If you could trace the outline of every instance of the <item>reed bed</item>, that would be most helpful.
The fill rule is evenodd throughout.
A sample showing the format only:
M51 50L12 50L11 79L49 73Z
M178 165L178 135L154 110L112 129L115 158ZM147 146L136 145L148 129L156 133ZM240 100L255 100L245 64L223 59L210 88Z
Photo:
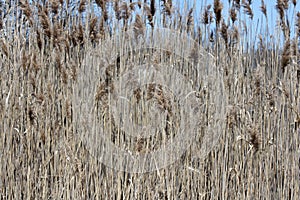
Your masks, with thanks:
M298 1L277 0L278 30L271 36L268 26L259 32L253 31L253 15L262 15L262 21L269 18L266 5L262 0L261 13L253 13L251 0L231 0L229 10L224 10L222 1L214 0L213 5L203 5L200 11L172 0L126 1L101 0L89 1L83 0L77 1L67 0L36 1L21 0L17 1L0 1L0 122L0 199L300 199L300 87L299 43L300 27L300 12L294 11ZM215 58L214 65L223 72L224 96L227 103L224 118L225 125L215 146L205 157L201 156L197 143L191 146L175 163L152 172L144 173L131 173L118 171L105 165L93 157L77 137L81 129L75 124L73 114L78 112L74 100L74 93L77 89L79 75L86 66L87 52L102 45L109 38L116 33L133 29L134 38L158 27L186 33L198 43L200 47ZM110 84L116 73L116 65L105 69L100 78L104 84L99 86L94 98L103 103L99 107L99 115L106 113L107 94L113 89ZM132 142L131 151L146 151L153 142L140 139ZM172 107L163 92L155 98L162 108L172 113ZM124 134L115 131L111 138L117 145L122 145ZM153 64L170 56L167 51L152 60ZM153 98L156 94L149 86L148 97ZM160 138L162 146L164 139L172 139L172 134ZM137 100L141 98L138 89L135 94ZM100 53L104 55L107 51L104 47ZM110 61L104 59L100 66ZM293 9L293 16L286 15ZM228 19L223 16L228 11Z

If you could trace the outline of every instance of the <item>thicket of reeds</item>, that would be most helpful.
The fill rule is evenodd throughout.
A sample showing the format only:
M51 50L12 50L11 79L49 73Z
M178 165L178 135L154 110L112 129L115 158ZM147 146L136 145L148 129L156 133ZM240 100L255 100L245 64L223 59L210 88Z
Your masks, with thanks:
M276 32L271 34L270 28L262 22L260 32L255 31L253 17L261 14L261 21L270 20L267 10L265 3L261 0L261 13L254 13L251 0L231 0L229 10L224 10L222 1L214 0L213 5L204 5L199 11L192 6L195 1L189 1L189 6L170 0L125 1L111 0L80 1L66 0L41 0L35 1L22 0L18 1L0 1L0 199L248 199L300 199L300 99L299 95L300 73L299 59L300 13L295 8L298 1L276 0ZM75 109L73 98L78 82L78 77L90 49L97 47L113 34L133 28L136 37L158 27L166 28L186 33L215 58L214 64L223 71L224 90L227 100L225 120L225 126L215 147L206 157L197 157L197 147L189 149L172 165L152 172L136 174L117 171L106 166L93 157L76 136L79 132L73 121ZM106 102L106 95L111 89L110 81L114 68L103 70L104 85L100 85L94 98ZM139 152L148 147L144 141L137 140L138 144L132 151ZM160 100L162 108L172 113L167 100ZM151 98L156 94L149 88L148 94ZM163 55L157 59L163 59L169 54ZM136 90L136 99L140 95Z

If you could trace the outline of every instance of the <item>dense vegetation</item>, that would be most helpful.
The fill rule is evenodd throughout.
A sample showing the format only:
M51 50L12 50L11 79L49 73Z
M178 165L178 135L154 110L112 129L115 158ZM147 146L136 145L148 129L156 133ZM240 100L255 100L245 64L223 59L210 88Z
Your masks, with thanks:
M267 8L262 0L261 5L261 13L254 13L250 0L231 0L229 10L224 10L222 2L217 0L211 5L206 5L196 12L191 0L189 6L170 0L143 0L131 1L105 0L85 1L41 0L35 1L22 0L18 1L0 1L0 153L0 199L185 199L299 199L300 193L300 69L299 60L300 12L295 12L297 1L277 0L278 28L275 34L270 35L269 28L262 28L260 32L254 32L252 19L254 15L262 14L262 22L268 18ZM179 160L165 168L153 172L137 174L117 171L106 166L93 157L75 135L80 134L74 121L74 92L78 83L78 76L85 64L88 50L100 45L114 34L132 29L137 36L156 28L165 28L186 33L209 54L215 58L214 64L223 72L224 90L227 104L224 118L225 126L215 147L206 157L197 156L197 145L186 151ZM109 90L108 85L103 85L96 97L100 100ZM110 71L106 70L104 74L108 80ZM292 10L292 16L286 14Z

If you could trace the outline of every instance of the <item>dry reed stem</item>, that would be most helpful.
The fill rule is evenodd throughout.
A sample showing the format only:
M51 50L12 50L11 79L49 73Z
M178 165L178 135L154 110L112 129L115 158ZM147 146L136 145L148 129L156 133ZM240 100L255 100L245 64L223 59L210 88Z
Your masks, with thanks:
M214 0L214 4L213 9L215 14L215 18L217 27L218 27L221 21L222 15L223 4L222 3L220 0Z
M266 6L264 2L264 0L262 0L261 3L261 4L260 8L262 12L265 16L266 18L267 16L267 10Z
M230 11L230 16L233 24L237 19L237 14L235 9L233 8L231 8Z
M185 10L173 1L143 1L133 3L116 1L95 1L100 11L94 15L85 15L93 5L88 5L89 1L72 1L52 0L46 3L23 0L17 4L13 1L1 1L0 22L0 142L0 194L2 199L115 199L290 199L299 199L300 188L298 178L299 171L300 111L299 90L300 78L298 38L300 34L300 16L299 12L292 16L287 16L289 3L295 7L298 1L277 0L276 6L285 38L272 38L263 32L255 33L260 41L259 48L251 48L255 45L247 33L256 22L250 19L244 27L240 13L241 4L251 18L254 14L250 4L254 1L232 0L229 8L231 22L222 18L222 1L214 1L213 10L204 4L202 20L203 24L198 23L190 7ZM190 25L190 32L197 29L196 41L216 57L223 74L229 103L226 120L227 126L222 133L215 149L204 158L197 157L200 152L193 152L189 149L174 164L151 173L141 174L132 174L113 170L92 157L77 137L78 129L75 124L73 115L76 108L72 99L77 81L77 76L85 66L82 64L88 50L101 44L103 40L123 29L124 26L135 27L135 34L140 35L149 28L165 27L184 32ZM162 86L151 84L145 91L139 90L133 91L133 101L142 104L143 97L157 103L157 108L168 112L168 119L170 123L166 125L164 132L150 138L131 138L117 126L113 116L109 114L109 101L108 94L113 91L113 79L116 75L115 65L106 71L106 81L96 89L95 99L98 103L99 118L103 119L108 134L115 145L137 154L159 149L161 145L167 145L174 137L173 132L180 121L168 92ZM204 108L200 135L206 134L208 108ZM162 58L173 58L168 52L151 59L150 64L159 65ZM194 48L188 58L199 62L201 53ZM209 90L199 96L201 103L209 104ZM266 16L267 10L262 0L261 11ZM101 48L99 52L109 52L114 50ZM291 31L295 29L295 37L290 39ZM81 16L74 14L71 10L82 12ZM292 28L286 18L295 23ZM218 41L218 34L222 37L223 42ZM212 21L216 19L217 30ZM20 11L16 17L15 9Z
M139 35L144 35L145 30L145 26L142 19L140 15L137 14L135 18L134 29L135 36L137 39Z
M245 1L243 4L244 12L251 18L249 19L253 19L253 17L254 15L250 5L250 3Z

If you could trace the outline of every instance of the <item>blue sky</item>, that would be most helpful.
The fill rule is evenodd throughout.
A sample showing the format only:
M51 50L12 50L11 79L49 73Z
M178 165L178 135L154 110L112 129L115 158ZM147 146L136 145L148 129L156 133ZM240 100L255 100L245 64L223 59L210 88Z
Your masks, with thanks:
M252 0L252 5L251 5L254 15L252 22L249 18L244 12L241 6L241 18L249 25L251 24L253 38L257 35L256 33L264 34L267 26L269 30L269 34L273 35L279 32L275 30L279 28L276 25L278 21L278 16L276 8L276 0L266 0L264 1L266 5L267 9L268 21L267 21L260 9L261 4L261 0ZM194 6L195 17L195 21L200 21L203 10L205 5L211 4L213 9L213 4L214 0L173 0L174 6L178 7L182 10L188 9ZM295 22L296 17L295 16L300 9L300 4L299 0L298 1L295 9L290 2L290 6L288 16L290 24L292 29L291 33L291 37L293 37ZM222 14L225 19L225 21L229 20L228 16L229 10L229 2L234 0L220 0L223 4L223 9ZM160 0L156 0L156 6L160 5L159 4ZM124 2L122 1L120 0L120 2ZM123 0L128 1L130 0Z
M247 15L243 13L243 9L241 6L242 14L242 18L246 20L249 24L251 23L253 27L253 31L256 31L256 28L258 33L264 33L266 28L267 23L269 25L268 26L270 34L275 34L276 30L276 25L278 20L279 20L276 8L276 0L265 0L264 2L266 6L267 10L268 20L266 23L266 19L263 15L260 8L261 4L261 0L252 0L252 5L251 5L254 15L252 22L251 21ZM300 11L300 2L297 2L297 4L295 8L291 3L288 12L288 16L290 24L293 30L294 26L296 17L292 17L297 14L298 11ZM183 3L188 3L192 5L196 4L197 12L201 12L200 11L202 7L205 5L211 4L213 7L213 4L214 0L198 0L180 1L176 1L185 4ZM223 10L222 14L227 21L228 17L229 5L229 0L224 0L220 2L224 3L223 4ZM293 38L293 32L292 30L291 35ZM197 13L197 16L202 16L198 14L200 13Z

